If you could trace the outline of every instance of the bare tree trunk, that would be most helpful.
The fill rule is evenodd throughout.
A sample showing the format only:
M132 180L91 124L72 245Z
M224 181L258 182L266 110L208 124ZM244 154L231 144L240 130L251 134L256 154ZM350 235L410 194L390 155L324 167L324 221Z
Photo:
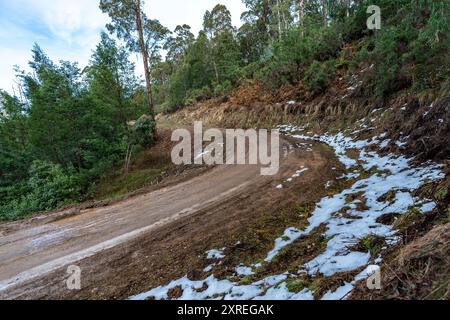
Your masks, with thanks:
M285 31L288 30L289 26L286 16L285 8L283 6L282 16L284 24L284 29Z
M298 12L299 23L301 31L302 38L304 35L304 12L305 0L297 0Z
M137 0L136 13L137 29L139 34L139 38L141 53L143 57L144 68L145 72L145 76L147 91L147 100L148 98L147 105L149 110L149 114L154 120L155 116L153 101L153 97L151 81L151 77L149 63L149 57L147 48L145 42L143 28L142 24L141 7L141 0Z
M277 2L277 12L278 28L278 33L279 33L278 35L281 40L282 29L281 31L281 24L280 9L280 5L279 0L275 1Z
M219 75L217 65L214 58L212 59L215 75L217 83L218 81L219 83Z
M125 161L124 170L124 174L127 175L129 174L131 162L133 146L130 143L127 148Z
M328 25L328 13L329 15L328 8L328 0L322 0L322 4L323 8L322 7L323 12L324 26L327 27Z

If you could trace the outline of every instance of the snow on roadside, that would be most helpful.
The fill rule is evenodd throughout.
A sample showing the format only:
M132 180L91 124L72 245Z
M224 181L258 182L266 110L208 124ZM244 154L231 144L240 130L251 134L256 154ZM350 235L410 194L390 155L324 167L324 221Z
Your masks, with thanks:
M283 275L271 276L249 285L240 285L227 280L217 280L214 276L210 276L204 280L200 281L192 281L185 277L173 281L166 286L162 286L141 294L131 297L130 300L144 300L153 296L156 300L165 300L169 299L169 291L178 287L182 289L182 296L177 300L199 300L212 299L235 300L249 300L253 299L268 300L285 300L296 295L289 292L286 287L281 283L287 278L287 274L281 274ZM305 297L308 295L304 292ZM200 290L206 287L203 291Z
M328 300L342 300L346 298L353 290L353 285L349 283L345 283L342 287L339 288L334 292L329 291L323 296L321 300L327 301Z
M227 248L223 248L221 249L213 249L206 252L207 258L209 260L219 260L225 258L224 251Z
M415 168L410 165L411 160L403 156L388 155L384 156L364 150L367 146L378 145L384 141L385 135L368 140L356 141L339 133L333 136L328 135L311 137L303 135L290 134L294 137L307 140L314 139L325 143L333 147L340 161L349 169L359 164L368 172L375 169L376 173L368 178L359 180L351 187L334 196L323 198L318 204L309 221L310 225L306 230L293 233L291 228L286 229L288 236L284 235L275 241L275 247L268 255L265 261L270 261L285 247L303 236L309 235L313 230L324 224L328 227L324 236L332 240L328 242L326 251L306 264L304 268L311 276L319 273L329 277L337 273L353 271L367 265L370 259L370 253L352 252L351 249L362 239L368 236L376 236L385 238L388 244L394 244L398 240L392 227L376 222L379 218L387 214L400 213L405 213L420 201L410 193L428 182L441 179L445 177L439 165L429 162ZM360 210L356 209L360 199L348 201L348 196L361 194L367 208ZM350 159L346 154L349 149L361 150L359 160ZM390 203L379 199L389 191L395 191L395 199ZM433 202L422 205L421 212L428 212L434 209ZM292 128L288 131L284 128L286 134L297 131ZM343 209L348 216L342 217Z
M208 273L212 271L215 265L213 264L211 265L210 265L203 269L203 272Z
M333 196L323 198L317 205L309 220L309 226L304 230L291 227L286 229L283 235L275 240L274 247L267 255L264 263L269 263L284 249L302 237L309 235L320 226L325 225L327 229L324 235L328 240L326 250L305 264L297 273L306 273L312 276L322 275L327 277L343 272L353 272L365 267L364 271L357 275L353 282L344 284L334 292L327 292L321 299L326 300L344 300L351 292L356 282L366 279L379 269L378 265L368 264L372 261L370 252L359 252L353 248L364 238L368 236L383 237L388 245L393 245L399 240L393 227L378 223L379 218L385 215L406 213L410 208L420 206L419 210L424 213L432 211L437 205L429 200L422 201L414 197L412 192L429 182L439 180L445 177L439 165L429 162L415 168L410 165L412 159L394 155L380 155L373 151L366 151L367 146L378 146L381 150L390 143L385 134L366 140L355 141L341 133L334 135L310 136L295 133L306 129L287 125L278 127L281 131L292 137L304 140L314 140L327 144L333 148L340 161L348 170L352 169L352 173L348 173L341 178L356 179L355 183L349 188ZM286 280L290 274L284 273L245 285L225 280L218 280L212 275L201 281L192 281L185 277L131 298L137 300L142 300L152 296L158 299L168 299L168 291L181 286L183 293L180 300L192 299L259 300L269 299L276 300L314 300L313 294L308 288L296 294L288 291ZM235 270L237 275L242 277L253 275L253 269L240 264ZM224 249L207 251L207 259L224 259ZM357 165L373 175L366 178L361 177L355 169ZM349 149L360 151L358 159L352 159L347 154ZM393 201L382 200L387 192L394 192ZM289 179L296 178L309 169L303 167ZM381 256L372 263L381 264ZM283 189L281 184L276 188ZM326 186L332 186L330 181Z
M376 137L371 140L355 141L339 132L335 137L327 135L311 137L292 134L291 136L308 140L313 139L321 141L333 147L341 162L349 169L360 163L365 170L369 171L374 168L378 171L368 178L359 180L351 187L332 197L322 198L309 220L309 226L306 230L293 233L292 228L288 228L283 236L275 240L275 247L268 255L265 261L270 261L285 247L303 236L309 235L312 231L324 224L328 227L324 236L331 239L328 243L326 251L305 265L305 269L311 276L319 273L329 277L337 273L356 270L366 265L370 259L370 253L352 252L351 250L360 240L368 236L377 236L385 238L389 244L393 244L398 240L395 235L395 231L390 227L377 222L381 216L394 213L405 213L419 201L410 193L403 190L416 190L429 181L438 180L445 177L440 166L432 163L427 163L422 166L414 168L410 166L411 159L401 156L388 155L383 157L374 152L365 151L365 147L379 143L385 136ZM357 210L357 204L362 200L347 201L348 196L362 194L362 198L366 201L367 210ZM384 202L379 199L389 191L396 192L395 199L392 203ZM347 149L356 149L361 150L358 162L347 156ZM342 209L350 216L356 217L353 219L342 216ZM422 210L430 210L433 205L427 204Z
M249 276L254 275L252 268L241 265L235 269L236 274L239 276Z
M265 260L267 262L268 262L272 261L274 257L278 255L278 254L281 250L294 242L303 234L305 234L303 232L295 228L291 227L291 228L286 229L283 236L275 240L275 246L273 250L269 252Z

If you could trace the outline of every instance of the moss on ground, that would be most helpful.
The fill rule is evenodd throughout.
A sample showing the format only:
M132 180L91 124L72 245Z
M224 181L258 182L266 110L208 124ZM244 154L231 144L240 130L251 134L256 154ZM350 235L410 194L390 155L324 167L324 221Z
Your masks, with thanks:
M95 198L99 200L109 199L113 199L151 185L157 182L161 176L165 173L169 166L168 164L162 164L153 168L139 169L128 174L122 174L102 179L95 188Z

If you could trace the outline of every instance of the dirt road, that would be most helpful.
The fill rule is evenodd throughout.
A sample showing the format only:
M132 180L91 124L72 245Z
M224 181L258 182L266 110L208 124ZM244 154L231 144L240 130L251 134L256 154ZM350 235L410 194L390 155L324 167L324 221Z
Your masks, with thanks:
M214 203L224 201L229 197L259 180L258 168L253 166L224 166L215 169L202 176L173 187L156 191L109 207L85 211L79 215L52 223L17 231L0 239L0 291L13 284L19 283L35 276L92 255L98 252L134 238L164 224L169 223L183 216L199 210Z
M85 210L76 215L48 223L32 223L0 237L0 298L12 299L17 298L62 298L73 293L63 292L65 271L69 265L86 265L86 268L100 268L101 255L111 263L121 265L117 261L133 255L131 244L142 243L140 239L151 236L158 237L158 243L169 246L170 241L181 239L186 235L179 224L192 222L193 217L205 217L217 212L218 208L227 207L230 212L239 213L238 202L248 198L274 194L278 183L285 177L292 175L301 163L305 163L301 152L293 152L293 145L284 141L280 171L278 175L271 177L260 176L260 166L218 166L188 181L127 200L104 208ZM109 281L116 276L109 267L105 272L95 271L101 281ZM200 225L196 224L189 229L196 235L207 231ZM110 291L105 295L109 298L122 297L120 293ZM120 254L121 258L117 257L111 260L113 252ZM152 239L151 243L147 248L156 244L156 240ZM161 230L165 230L165 236L160 236ZM89 292L83 297L91 297Z

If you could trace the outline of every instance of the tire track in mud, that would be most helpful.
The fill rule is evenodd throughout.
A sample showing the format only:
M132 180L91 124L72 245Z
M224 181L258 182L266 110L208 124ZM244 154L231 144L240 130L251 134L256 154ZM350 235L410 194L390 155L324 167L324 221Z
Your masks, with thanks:
M258 166L220 166L190 180L174 186L136 197L108 207L84 211L79 215L40 226L29 226L2 237L0 241L0 297L8 299L17 298L40 298L91 297L90 293L84 291L76 293L69 292L64 288L67 266L71 264L86 265L85 269L96 269L104 264L117 266L123 269L122 262L133 255L132 245L143 238L154 237L155 245L167 246L172 242L187 235L206 234L214 232L214 226L221 227L228 224L234 225L244 217L238 217L244 207L252 207L255 212L260 207L276 201L281 204L280 196L273 196L275 186L281 179L290 175L297 170L305 155L300 152L286 153L281 163L280 173L274 177L261 177ZM90 272L86 280L91 283L111 280L111 288L117 275L109 266L102 272ZM119 295L116 289L109 289L109 298ZM284 145L291 149L292 145L284 141ZM314 154L320 161L321 154Z

